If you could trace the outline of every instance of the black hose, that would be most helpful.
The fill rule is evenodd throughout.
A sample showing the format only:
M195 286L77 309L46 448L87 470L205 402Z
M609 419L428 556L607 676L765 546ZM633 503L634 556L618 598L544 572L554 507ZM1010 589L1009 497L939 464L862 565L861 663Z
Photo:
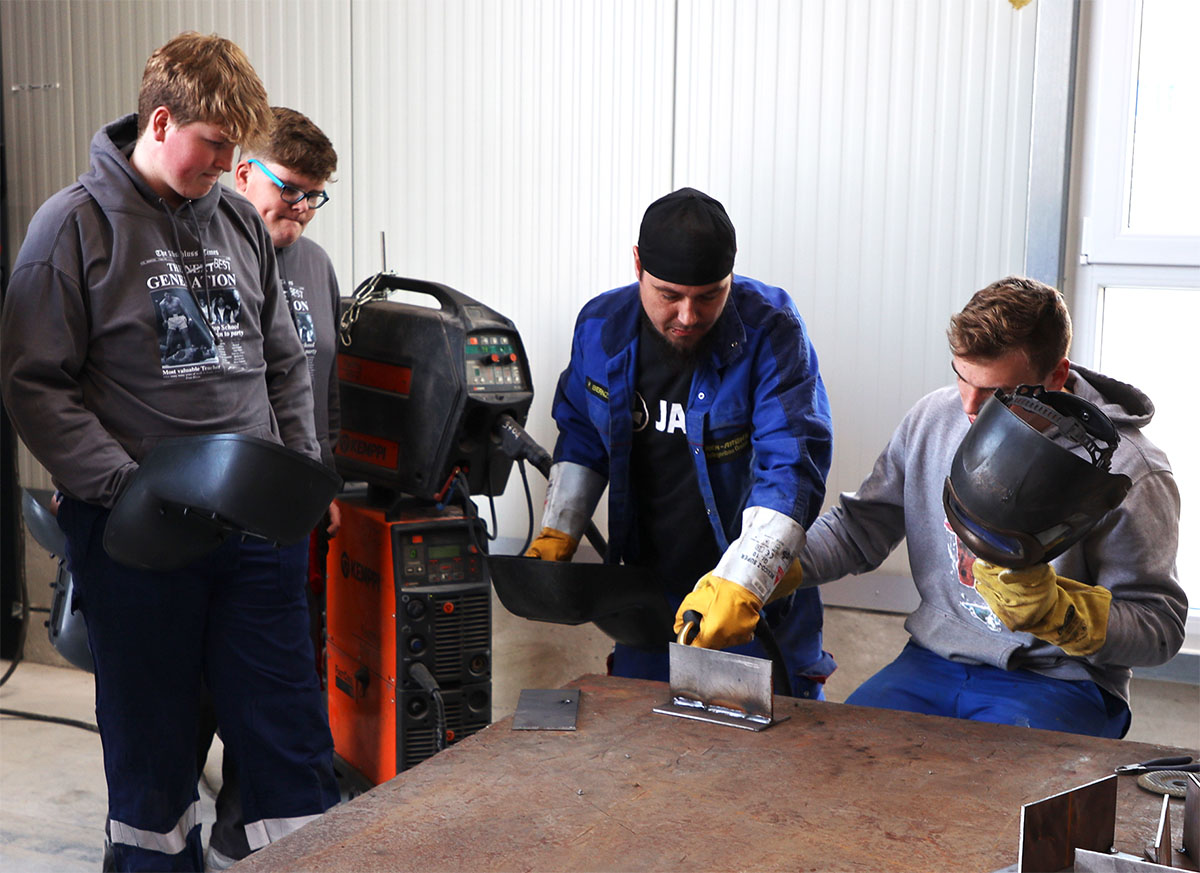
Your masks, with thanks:
M430 696L434 703L435 715L435 746L437 752L445 749L446 735L446 722L444 704L440 686L427 667L422 662L414 662L409 669L409 676L421 686Z
M91 732L100 733L97 725L74 719L16 710L0 708L0 715L11 716L30 720L46 722L80 728Z
M517 459L518 468L522 479L528 514L528 522L527 535L523 544L517 554L524 555L532 542L533 532L533 527L535 522L532 498L524 461L523 459Z
M787 664L764 614L761 613L755 631L755 637L771 659L773 666L773 674L777 694L789 697L793 695L793 691Z
M496 419L503 452L515 460L526 459L548 479L552 463L552 458L511 415L503 414ZM590 519L584 531L584 536L598 553L602 561L607 557L607 542Z

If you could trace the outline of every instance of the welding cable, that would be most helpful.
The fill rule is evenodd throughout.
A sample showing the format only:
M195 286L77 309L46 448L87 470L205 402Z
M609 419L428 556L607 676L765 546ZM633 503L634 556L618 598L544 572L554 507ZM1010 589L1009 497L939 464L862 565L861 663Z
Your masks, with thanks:
M84 721L69 718L4 708L0 708L0 715L64 725L82 729L99 734L98 726Z
M435 716L435 743L436 751L442 751L445 747L446 724L444 702L439 684L427 667L419 661L412 664L409 670L409 676L421 686L430 696L434 702Z
M524 555L532 542L534 522L534 511L531 493L523 458L517 461L523 484L528 514L528 523L527 536L517 555Z
M760 611L760 617L755 630L755 637L770 658L774 666L773 672L777 686L776 693L788 697L794 695L786 662L765 616Z
M455 474L454 480L462 494L464 516L471 522L479 520L478 509L472 500L468 481L465 473L460 471ZM478 540L474 524L468 524L468 529L472 539L473 543L482 554L489 552ZM483 525L486 538L489 542L497 538L495 533L488 533L486 525ZM496 525L495 507L492 503L492 527L495 531Z

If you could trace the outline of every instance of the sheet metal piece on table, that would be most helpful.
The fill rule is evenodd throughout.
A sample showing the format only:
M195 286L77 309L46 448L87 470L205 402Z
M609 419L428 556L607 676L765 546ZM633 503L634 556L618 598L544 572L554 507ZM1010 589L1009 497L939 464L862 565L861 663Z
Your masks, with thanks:
M1083 849L1075 849L1074 873L1166 873L1177 869L1145 861L1124 853L1110 854Z
M512 722L512 730L547 730L574 731L577 727L578 710L581 692L577 689L523 689L520 694L518 704Z
M772 663L767 660L734 653L674 643L669 643L670 701L653 708L654 712L756 731L764 730L773 723Z
M1046 873L1065 870L1072 866L1075 850L1080 848L1102 853L1111 852L1115 836L1118 776L1111 775L1079 787L1021 806L1018 870L1022 873Z
M1200 864L1200 777L1190 774L1187 786L1184 809L1184 817L1182 831L1182 850L1196 864Z

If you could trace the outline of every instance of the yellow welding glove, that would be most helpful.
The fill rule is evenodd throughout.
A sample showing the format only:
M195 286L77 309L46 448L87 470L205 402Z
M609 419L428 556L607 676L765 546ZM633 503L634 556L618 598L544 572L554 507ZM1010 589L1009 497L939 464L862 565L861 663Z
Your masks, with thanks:
M1043 563L1019 570L1006 569L977 559L972 567L976 589L1003 624L1011 630L1027 632L1062 649L1069 655L1082 656L1098 651L1105 641L1112 596L1109 590L1101 586L1088 585L1057 575L1049 564Z
M543 527L539 535L525 552L525 556L548 561L570 561L575 553L578 546L578 540L566 533L549 527Z
M676 615L674 630L677 635L684 627L683 614L692 609L702 616L699 632L691 644L710 649L720 649L748 642L753 638L762 602L757 596L739 584L708 573L697 582L693 590L683 600Z
M768 603L772 603L792 593L802 585L803 579L803 573L800 559L794 559L786 572L768 599Z

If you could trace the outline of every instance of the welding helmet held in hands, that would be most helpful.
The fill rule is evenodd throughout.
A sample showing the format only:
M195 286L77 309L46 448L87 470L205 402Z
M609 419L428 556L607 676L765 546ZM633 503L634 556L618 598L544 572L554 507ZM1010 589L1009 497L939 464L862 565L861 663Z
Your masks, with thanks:
M1104 514L1120 505L1132 484L1128 476L1109 472L1112 457L1120 438L1111 420L1095 405L1071 394L1024 385L1009 395L999 390L984 405L956 451L943 491L943 504L951 527L977 557L999 566L1018 569L1054 559L1088 533Z

